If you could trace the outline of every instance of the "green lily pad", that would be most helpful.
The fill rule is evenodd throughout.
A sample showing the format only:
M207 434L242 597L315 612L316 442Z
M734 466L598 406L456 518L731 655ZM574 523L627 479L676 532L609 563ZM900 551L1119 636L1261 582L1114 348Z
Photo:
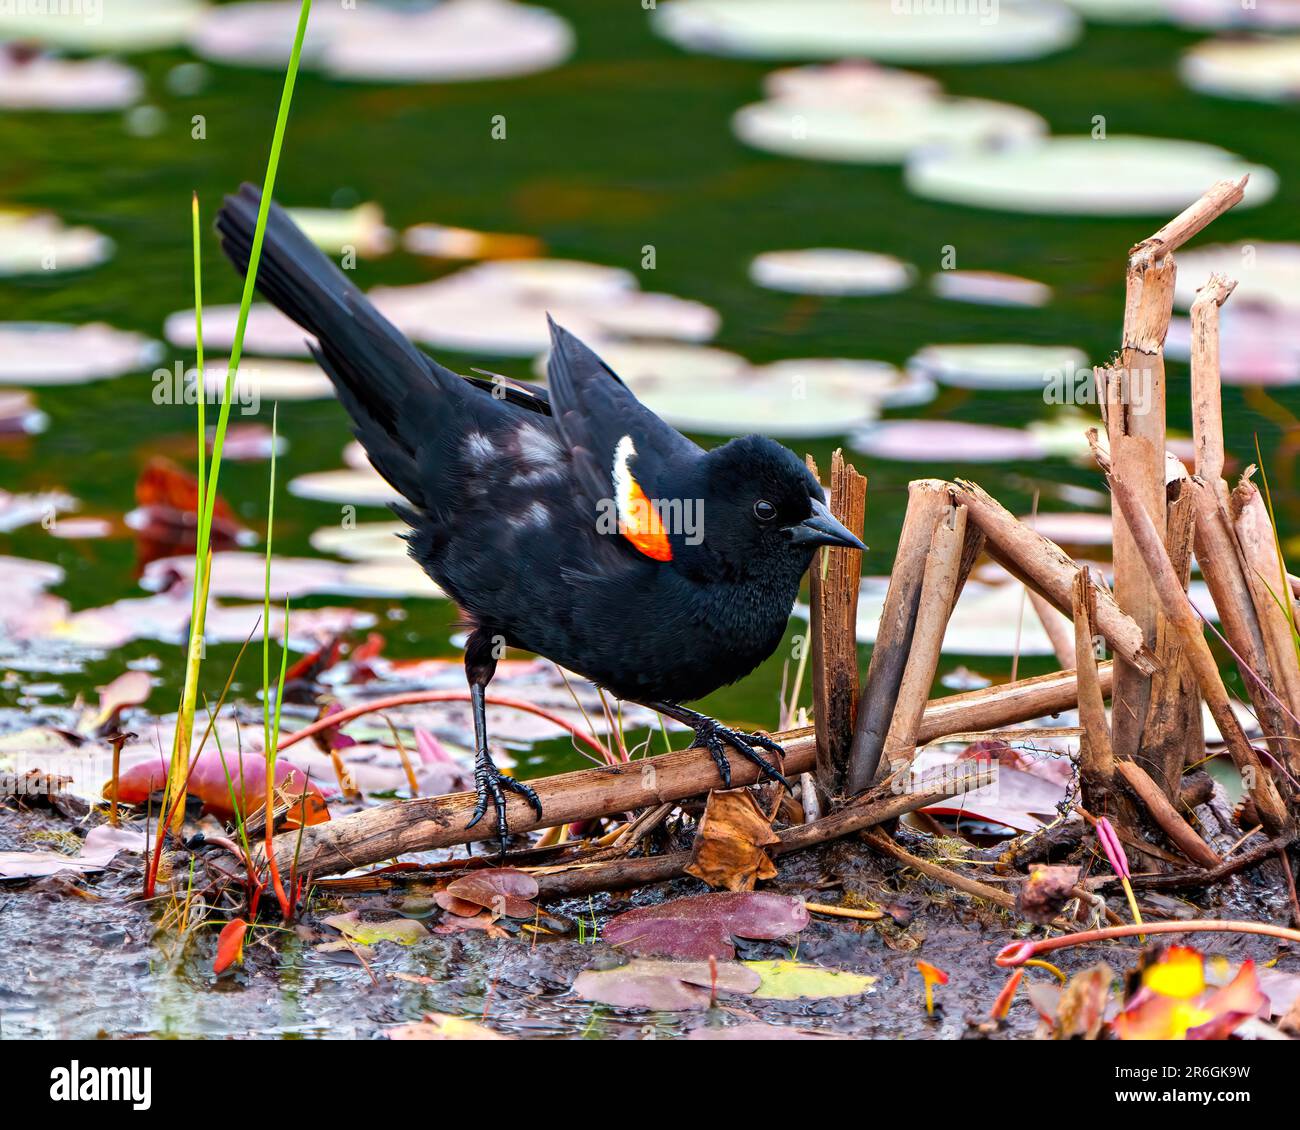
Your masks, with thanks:
M745 961L743 965L759 974L762 982L752 995L757 998L780 1000L815 999L852 996L871 991L877 978L790 960Z

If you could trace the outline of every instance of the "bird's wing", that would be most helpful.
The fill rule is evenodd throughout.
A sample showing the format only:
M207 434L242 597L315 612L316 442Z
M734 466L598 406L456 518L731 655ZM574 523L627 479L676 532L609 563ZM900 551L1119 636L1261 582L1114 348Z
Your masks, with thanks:
M700 448L645 407L613 371L580 340L550 319L551 350L547 368L551 410L561 439L570 454L575 482L584 502L600 514L613 505L625 535L640 550L651 557L667 550L661 539L650 538L642 545L635 536L646 523L632 514L638 504L670 497L669 483L678 482L681 469L704 455Z

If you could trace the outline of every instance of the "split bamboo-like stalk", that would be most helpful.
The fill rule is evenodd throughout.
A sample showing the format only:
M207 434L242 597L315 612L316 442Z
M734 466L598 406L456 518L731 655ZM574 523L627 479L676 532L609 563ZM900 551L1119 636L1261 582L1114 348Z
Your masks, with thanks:
M969 518L984 531L989 553L1013 574L1047 598L1052 605L1067 615L1073 614L1073 589L1077 568L1072 559L1055 543L1024 525L976 484L959 479L953 488L957 500L969 508ZM1116 653L1141 672L1152 675L1158 668L1158 662L1135 621L1122 610L1108 590L1096 587L1096 628Z
M1286 708L1276 708L1278 735L1283 748L1279 756L1295 771L1300 771L1300 726L1292 715L1300 715L1300 670L1290 621L1284 603L1290 599L1282 584L1282 568L1277 554L1274 530L1264 501L1258 489L1249 480L1249 470L1230 496L1233 520L1245 575L1263 640L1274 689Z
M876 777L893 773L903 763L910 763L916 754L917 734L939 662L944 636L956 596L967 522L966 507L950 503L935 525L925 566L912 643Z
M1105 416L1114 471L1130 483L1163 541L1165 530L1165 378L1163 348L1172 310L1176 265L1171 253L1132 255L1128 269L1122 347L1117 364L1098 373L1099 386L1104 386ZM1136 622L1149 648L1156 648L1160 604L1136 547L1116 505L1112 501L1113 524L1114 598ZM1144 748L1143 732L1151 695L1151 674L1135 668L1121 655L1117 663L1112 740L1118 756L1133 757Z
M874 779L894 713L913 639L927 558L935 528L951 504L949 485L943 481L915 480L909 486L909 499L864 688L858 710L846 784L848 793L859 793L868 787Z
M862 551L839 547L827 547L814 559L810 583L810 644L812 651L814 713L817 739L816 780L824 798L840 794L847 769L860 688L856 636L856 622ZM861 539L865 517L867 480L845 461L841 450L837 449L832 456L830 510L847 528ZM819 475L815 462L810 455L807 462L814 475Z
M1156 650L1163 668L1152 679L1150 702L1143 743L1134 760L1157 782L1167 798L1175 798L1179 792L1184 768L1190 751L1198 761L1204 750L1203 743L1193 750L1188 746L1203 736L1200 701L1194 678L1183 658L1181 638L1162 615L1158 624ZM1188 479L1176 484L1176 498L1168 505L1166 542L1171 564L1184 592L1189 586L1195 523L1194 501Z
M1191 862L1208 869L1218 866L1222 861L1209 845L1202 839L1173 806L1163 790L1135 761L1119 760L1116 766L1118 772L1168 838Z
M1161 602L1163 610L1181 636L1186 656L1196 675L1201 691L1224 738L1230 753L1256 806L1260 819L1272 834L1288 826L1287 810L1271 774L1264 768L1237 720L1210 648L1203 635L1198 618L1179 582L1164 546L1139 497L1118 474L1111 473L1112 494L1119 502L1123 518L1134 538Z
M918 745L929 744L949 735L988 731L1074 709L1078 702L1079 689L1076 670L1066 670L932 700L927 706L917 734ZM1098 677L1102 694L1107 696L1112 692L1113 664L1108 661L1098 665Z
M1192 204L1151 236L1130 249L1130 262L1159 259L1181 246L1242 200L1249 178L1248 174L1234 180L1224 180L1217 182Z
M1190 311L1192 336L1191 381L1195 474L1213 485L1219 484L1223 479L1225 458L1222 418L1222 393L1220 372L1219 309L1235 289L1236 282L1218 274L1212 274L1207 284L1199 289Z
M1086 804L1091 811L1105 811L1112 788L1115 768L1110 729L1106 716L1103 693L1096 652L1097 642L1093 621L1096 587L1092 584L1086 565L1077 571L1073 592L1073 603L1075 634L1075 660L1078 682L1078 706L1084 737L1081 747L1081 781Z

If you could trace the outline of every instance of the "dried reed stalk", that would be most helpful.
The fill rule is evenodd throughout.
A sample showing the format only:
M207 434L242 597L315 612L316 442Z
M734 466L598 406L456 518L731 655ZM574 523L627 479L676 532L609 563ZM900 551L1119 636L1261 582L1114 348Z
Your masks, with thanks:
M1139 497L1119 475L1111 472L1111 488L1161 601L1162 609L1182 638L1184 652L1196 675L1201 691L1224 738L1230 753L1256 806L1260 819L1271 834L1280 831L1288 825L1287 810L1270 772L1264 768L1237 720L1210 648L1204 637L1197 616L1180 584L1163 544Z
M1044 596L1053 606L1068 616L1073 615L1073 589L1077 568L1072 559L1053 542L1024 525L976 484L959 479L953 489L957 500L969 508L970 518L986 535L988 552L1017 577ZM1138 626L1119 606L1107 589L1096 588L1096 628L1116 653L1141 672L1152 675L1158 668L1158 660L1146 643Z
M816 780L823 798L840 794L847 770L860 689L856 634L857 611L862 551L839 547L827 547L814 559L810 582L810 643L812 650L814 716L817 736ZM842 450L837 449L832 456L830 502L831 513L859 538L863 535L868 480L844 459ZM815 476L819 472L811 455L806 460Z
M1048 601L1032 588L1027 588L1026 593L1029 601L1052 646L1055 655L1062 669L1072 669L1075 663L1074 654L1074 630L1068 619L1056 610Z
M909 483L909 499L864 688L859 705L845 786L849 793L858 793L868 787L874 779L894 713L913 638L926 565L934 531L951 504L948 483L930 479Z
M1198 761L1204 751L1200 699L1193 674L1183 658L1181 638L1162 615L1158 624L1156 652L1163 667L1152 680L1150 702L1143 743L1134 759L1171 799L1179 794L1184 767L1190 758ZM1174 488L1176 498L1168 505L1166 543L1171 563L1184 592L1189 586L1195 523L1194 501L1188 480L1181 480Z
M1195 474L1216 487L1223 479L1225 459L1222 419L1222 396L1220 372L1219 310L1238 284L1220 274L1212 274L1207 284L1199 289L1190 310L1192 335L1191 382Z
M893 717L885 740L877 777L893 772L914 758L917 746L917 735L939 662L944 636L956 596L967 523L967 512L964 506L950 504L935 525L925 566L912 643L897 698Z
M1097 657L1098 638L1093 625L1096 586L1092 583L1086 566L1078 568L1073 591L1073 604L1075 635L1075 660L1078 682L1078 708L1084 735L1080 750L1081 762L1081 781L1086 806L1093 811L1107 812L1115 770L1110 728L1107 720Z

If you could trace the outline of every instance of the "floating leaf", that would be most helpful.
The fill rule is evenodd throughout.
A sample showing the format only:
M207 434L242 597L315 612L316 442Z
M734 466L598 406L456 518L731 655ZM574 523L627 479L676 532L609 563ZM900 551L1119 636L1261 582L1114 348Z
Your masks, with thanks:
M761 986L752 994L757 998L782 1000L817 999L851 996L870 991L878 979L872 976L862 975L786 959L782 960L747 961L742 964L761 976Z
M338 930L351 942L366 946L372 946L384 941L406 946L414 945L428 937L428 930L417 920L405 916L384 920L373 920L362 916L361 912L354 911L325 918L320 920L326 925Z
M729 962L676 962L636 958L619 967L605 970L588 969L579 974L571 989L580 999L622 1007L667 1011L701 1010L709 1007L713 985L721 993L753 993L762 983L759 974L741 964Z
M691 1030L686 1039L700 1041L735 1041L776 1040L780 1041L797 1040L837 1040L849 1038L830 1032L818 1032L786 1026L754 1022L722 1026L707 1025Z
M740 892L715 892L628 911L610 920L601 932L603 940L630 953L703 960L711 956L729 960L736 955L732 937L774 939L799 932L808 924L808 913L801 899L768 893Z

